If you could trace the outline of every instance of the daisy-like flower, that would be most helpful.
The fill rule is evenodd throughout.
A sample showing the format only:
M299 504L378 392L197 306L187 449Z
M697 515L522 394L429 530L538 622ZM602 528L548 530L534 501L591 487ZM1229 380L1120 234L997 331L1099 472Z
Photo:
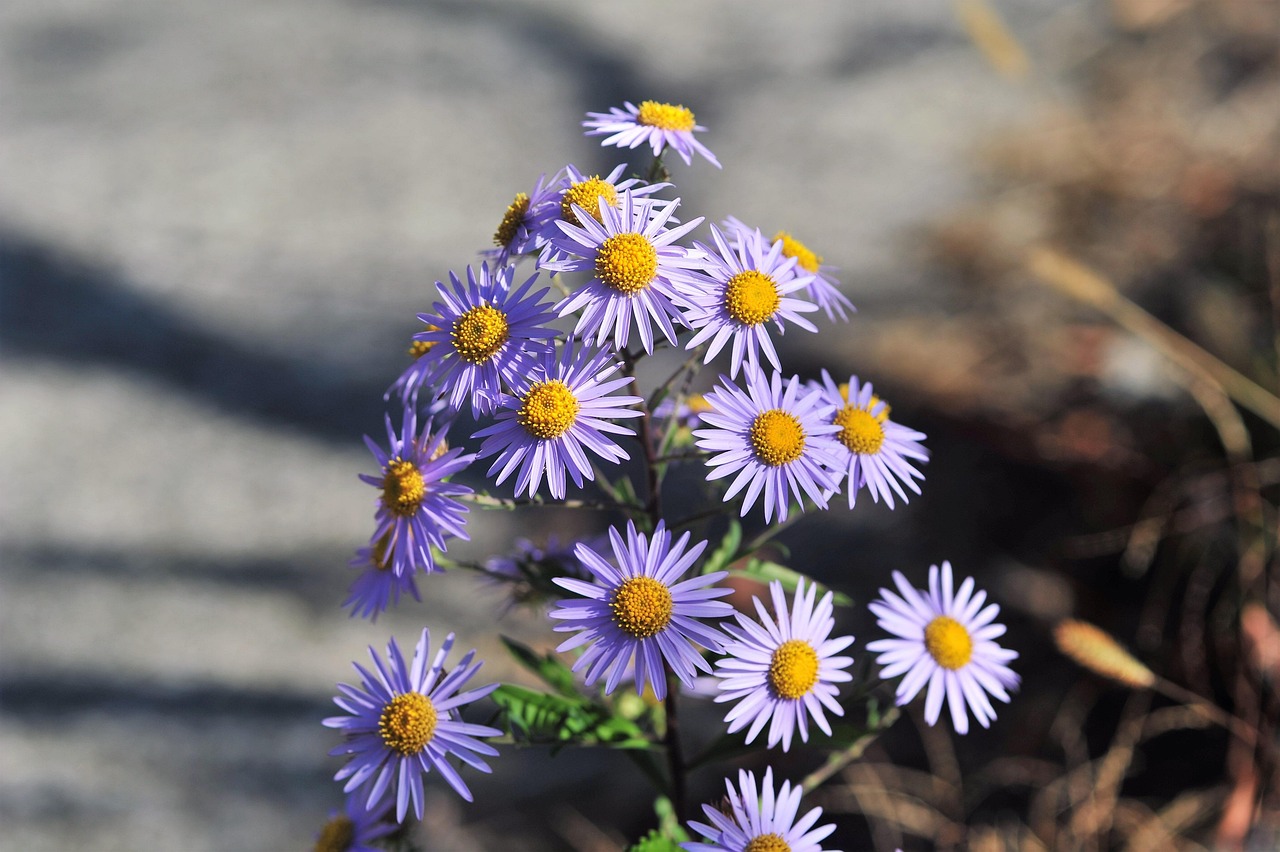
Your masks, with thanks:
M691 535L687 531L672 545L670 534L661 520L650 538L636 532L634 524L628 521L625 541L614 527L609 533L616 567L587 545L579 544L574 552L594 578L594 583L571 578L555 578L554 583L586 600L564 600L550 617L568 622L555 627L556 632L579 632L556 649L561 652L589 644L572 669L585 672L586 683L593 684L607 674L605 694L613 692L633 665L637 694L649 683L659 701L666 696L666 666L688 687L699 670L711 672L694 643L720 652L724 636L701 620L724 618L733 612L731 605L714 599L730 594L730 589L713 587L728 572L715 572L681 580L708 544L703 541L686 550Z
M449 286L437 281L437 289L443 301L434 304L434 313L418 315L429 328L415 335L415 340L433 345L414 366L429 372L429 381L447 389L448 406L456 411L469 401L474 416L489 412L503 385L522 371L530 358L551 349L545 341L556 336L556 330L546 325L554 319L549 306L539 303L548 290L530 291L538 275L534 274L518 288L512 288L513 267L499 267L491 272L485 263L478 272L468 266L466 286L451 272Z
M726 779L728 814L713 805L702 805L710 825L692 821L688 824L704 837L704 842L683 842L680 847L688 852L823 852L819 843L835 830L834 824L815 825L822 814L822 808L813 808L797 821L802 789L785 780L775 793L771 767L765 770L762 789L758 791L754 773L740 769L737 789L730 779Z
M645 144L650 146L655 157L660 156L667 147L674 148L688 166L695 152L701 155L718 168L722 167L714 155L694 137L694 131L705 131L705 127L696 124L693 112L684 106L647 100L637 106L630 102L624 102L624 108L612 107L608 113L589 112L587 121L582 122L588 136L606 135L601 145L633 149Z
M758 353L762 350L775 369L782 369L768 331L768 324L773 323L782 334L784 321L814 332L817 327L799 314L818 310L816 304L791 296L809 285L813 278L810 273L796 274L797 259L783 257L781 243L767 244L759 231L740 232L736 247L731 247L722 231L712 224L714 248L695 242L695 247L706 255L702 268L696 275L701 281L685 288L685 296L690 305L685 319L697 332L685 347L691 350L709 340L710 345L703 363L709 362L729 340L733 341L730 376L734 378L744 362L754 367L758 366Z
M542 244L537 236L547 221L557 216L559 195L562 190L560 174L549 180L544 173L539 177L530 193L518 193L506 210L492 238L496 248L483 251L482 255L500 267L512 263L512 259L540 248Z
M640 397L610 394L633 381L631 377L605 380L621 366L607 349L591 353L586 347L576 350L571 342L566 343L559 358L548 352L538 365L512 380L512 394L501 394L494 424L475 433L474 437L483 439L478 458L499 454L488 471L499 485L518 468L515 492L535 495L545 473L551 496L562 500L566 492L566 470L578 488L595 475L584 448L614 464L630 457L604 433L632 435L633 431L607 420L642 416L642 412L629 407L643 401Z
M837 317L847 322L849 313L857 311L849 300L840 291L838 282L834 275L836 268L822 263L822 258L805 244L786 231L778 231L772 238L772 243L782 242L782 256L796 259L799 269L814 276L806 290L807 295L834 321ZM725 232L731 234L749 233L752 229L731 215L724 222Z
M382 469L379 475L359 475L363 481L381 490L371 543L375 550L383 539L391 571L402 577L419 570L429 573L440 570L435 564L432 547L445 552L447 536L469 539L464 526L468 509L454 498L473 493L472 489L445 480L463 469L475 458L474 454L463 454L460 448L446 449L444 429L432 434L430 420L419 435L416 412L406 405L401 433L396 434L389 414L386 419L389 448L386 452L367 435L364 441Z
M671 184L667 183L647 183L637 178L621 179L627 165L619 164L605 177L585 175L572 165L567 165L557 190L558 208L553 207L548 217L539 226L534 236L544 244L538 262L540 266L558 259L560 254L549 242L562 236L560 222L578 226L582 225L573 206L580 207L593 218L598 218L601 202L614 209L620 206L623 192L630 190L633 197L643 203L664 206L670 203L648 197Z
M376 621L377 616L399 601L401 593L407 593L417 600L421 600L413 573L396 574L391 568L388 550L389 536L384 536L367 547L358 548L356 557L348 564L360 572L350 587L342 608L350 608L352 617L358 616Z
M834 486L830 472L838 448L832 437L841 428L831 423L832 407L817 390L808 389L794 376L784 385L780 374L775 372L771 379L757 368L746 369L747 388L745 392L721 376L721 383L705 397L712 410L700 416L705 428L693 431L697 447L714 454L706 463L712 469L707 478L711 481L736 474L724 498L727 502L746 488L740 515L745 515L763 492L766 521L786 521L792 496L802 508L805 494L824 510Z
M974 590L973 578L966 578L953 595L953 575L949 561L930 568L928 591L914 589L899 571L892 574L900 596L882 587L880 599L867 605L876 616L878 625L898 638L879 640L868 644L867 649L877 654L883 680L904 675L896 690L898 706L908 703L927 685L925 719L930 726L937 722L945 696L956 733L965 734L968 730L967 708L985 729L996 718L988 694L1008 704L1009 693L1021 680L1006 664L1019 656L1016 652L999 647L993 640L1005 633L1005 626L993 622L1000 609L995 603L983 608L987 593Z
M366 807L373 809L394 786L397 821L403 822L411 802L417 819L423 816L423 776L434 768L464 800L472 801L470 790L448 758L453 757L482 772L492 771L480 755L495 756L498 751L476 738L501 736L501 730L460 721L459 709L488 695L498 687L497 683L462 691L481 666L472 649L446 672L444 662L454 643L454 634L449 633L434 659L430 659L430 634L424 628L409 666L394 639L388 643L386 663L370 648L375 668L373 672L355 664L363 679L360 687L338 684L342 695L334 698L334 703L349 715L327 718L322 724L341 731L347 740L329 754L351 758L335 776L336 781L346 780L345 793L367 786Z
M555 309L560 317L583 309L573 334L588 339L594 336L597 347L603 345L612 333L614 349L622 350L628 345L633 317L646 353L652 353L654 338L651 319L674 346L676 333L671 320L685 324L675 302L684 303L672 278L680 278L688 268L700 266L702 261L674 243L704 221L700 217L670 230L667 225L679 202L660 208L637 202L630 190L625 190L619 207L611 207L600 198L596 219L575 207L578 226L563 221L558 224L563 233L551 242L562 259L543 263L543 269L559 272L586 271L593 276L581 289L562 300Z
M874 501L884 500L891 510L894 506L894 491L905 504L909 499L902 485L919 495L921 491L916 479L923 480L924 476L908 459L927 462L929 454L920 443L926 435L894 422L889 418L891 408L876 396L870 383L860 384L856 376L851 376L847 384L837 386L828 372L822 372L822 390L825 401L835 407L832 422L840 428L836 438L840 447L833 471L836 475L836 486L847 475L849 506L853 509L859 491L865 486Z
M751 724L745 740L750 744L769 722L768 748L781 743L784 751L789 750L793 732L798 729L802 740L807 742L809 716L828 737L832 733L823 708L840 717L844 713L836 698L839 689L834 684L852 680L847 670L853 658L835 655L853 643L853 636L829 638L834 625L831 591L825 594L815 608L816 586L799 580L790 613L781 581L769 583L776 620L772 619L758 597L753 599L760 622L735 612L738 625L724 625L725 632L734 640L725 646L726 657L718 661L716 675L720 678L718 702L738 701L725 718L731 734Z
M332 813L316 837L314 852L381 852L374 842L395 830L396 825L384 820L390 807L390 801L373 809L366 808L361 796L348 796L343 811Z
M407 353L413 360L384 394L384 400L389 400L393 393L399 396L406 405L416 405L420 390L428 382L433 371L433 362L430 358L424 361L423 357L436 345L435 341L418 340L415 336L411 341ZM424 331L438 331L439 327L429 324L425 326ZM431 394L434 402L436 394ZM443 408L439 404L435 408Z

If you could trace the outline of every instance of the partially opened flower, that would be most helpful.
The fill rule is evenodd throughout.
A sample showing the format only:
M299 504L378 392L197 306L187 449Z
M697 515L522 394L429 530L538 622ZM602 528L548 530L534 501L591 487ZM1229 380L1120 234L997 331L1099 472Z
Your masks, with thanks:
M698 447L713 454L706 464L711 468L708 481L736 475L724 497L727 502L746 489L740 514L745 515L763 493L765 520L786 521L793 496L800 506L805 495L823 509L834 486L830 472L837 449L832 437L840 428L831 423L831 407L817 390L805 388L796 376L785 383L777 372L770 379L761 371L750 367L745 373L748 384L745 392L722 376L720 384L705 397L711 410L700 415L704 428L693 431Z
M368 808L373 809L393 790L397 821L403 822L411 802L416 817L423 818L423 776L433 770L439 772L454 790L468 802L473 798L450 757L483 772L492 771L481 756L496 756L496 749L476 738L501 736L501 730L460 721L459 709L486 696L499 686L495 684L463 690L481 666L472 649L447 672L444 663L455 641L451 632L434 658L430 658L430 632L424 628L409 665L393 638L388 644L385 663L371 647L374 671L356 665L363 682L357 687L339 683L342 694L333 701L349 715L326 718L324 725L342 731L346 741L329 754L350 757L346 765L334 776L337 781L346 780L344 791L362 790Z
M706 256L698 280L685 287L685 296L690 305L685 318L696 333L685 346L690 350L709 342L704 362L708 362L731 340L730 376L735 377L744 363L757 368L761 350L776 370L782 368L769 334L771 323L782 334L785 322L815 332L817 327L799 314L818 310L817 305L794 296L809 284L813 276L807 273L798 274L796 258L783 258L781 243L767 244L758 230L739 234L736 247L731 247L719 228L712 224L713 248L697 242L694 246Z
M900 596L882 587L880 599L867 605L876 616L878 625L899 638L878 640L867 645L868 650L876 653L883 680L904 675L896 690L897 705L908 704L926 685L925 720L930 725L936 724L945 697L955 731L961 735L968 732L968 711L985 728L996 718L988 694L1006 703L1010 701L1008 691L1017 687L1020 679L1006 664L1019 656L1016 652L999 647L994 640L1005 633L1005 626L993 622L1000 609L995 603L984 607L986 592L976 591L973 579L968 577L954 593L951 564L944 561L941 567L930 567L928 591L914 589L900 572L892 572Z
M852 680L847 670L853 658L836 655L853 643L853 636L830 638L834 623L831 591L815 605L816 586L799 580L790 612L781 581L769 583L776 620L769 615L759 598L753 598L759 622L741 613L736 613L737 626L727 624L722 627L733 641L725 645L726 656L716 662L716 675L720 680L718 702L738 701L725 718L730 734L750 725L745 741L750 744L768 723L768 748L781 743L784 751L789 750L793 733L798 729L801 739L807 742L809 717L829 736L832 732L823 709L842 717L836 684Z
M544 174L539 177L530 193L518 193L505 212L492 238L496 248L484 251L482 255L500 266L510 264L521 255L541 248L542 241L539 235L547 221L555 218L558 214L559 196L562 189L560 174L548 180Z
M771 767L765 770L762 789L758 790L754 773L740 769L738 787L726 778L728 814L713 805L702 805L710 825L692 821L688 825L703 836L703 842L683 842L680 847L688 852L822 852L821 842L835 830L833 823L814 827L822 814L822 808L813 808L797 820L802 792L801 786L785 781L775 792Z
M384 803L373 809L366 808L363 796L353 795L347 797L343 811L331 814L316 838L313 852L380 852L380 847L373 843L396 829L396 824L386 820L391 803Z
M415 340L432 345L414 367L429 372L427 381L438 386L454 411L469 404L474 417L490 411L499 392L531 361L552 348L546 341L555 337L558 331L548 325L554 318L549 306L540 302L547 289L530 292L537 278L536 272L518 288L512 288L513 267L500 267L491 271L486 264L477 272L468 266L466 285L451 271L449 285L437 281L437 290L443 302L436 302L432 313L418 316L429 327L415 336Z
M705 127L697 125L692 111L683 106L646 100L638 106L628 101L623 108L611 107L608 113L589 112L587 121L581 123L588 129L586 136L606 135L601 144L633 149L646 144L650 146L655 157L660 155L668 147L676 150L686 164L691 164L693 153L697 152L718 168L720 164L711 152L694 137L694 131L705 131Z
M902 485L917 494L922 493L916 479L923 480L924 476L908 459L926 462L930 456L920 442L927 436L890 420L890 407L876 396L870 383L859 383L857 376L851 376L847 384L837 385L825 369L822 374L823 398L835 408L832 422L841 428L835 436L842 450L837 452L836 485L847 476L846 485L850 509L855 505L858 492L865 486L874 501L883 500L891 510L894 506L894 491L904 503L909 499Z
M351 609L351 615L368 618L373 621L393 604L398 604L401 593L407 593L416 600L421 600L413 571L399 574L391 569L388 548L390 537L384 536L367 547L358 548L356 557L348 564L360 572L349 588L348 595L341 606Z
M496 423L474 434L483 440L478 457L498 456L488 471L499 485L518 469L515 493L527 492L531 498L537 491L545 474L551 496L562 500L566 492L566 473L579 488L585 480L594 479L594 472L584 449L614 464L629 456L605 434L632 435L632 430L607 421L642 416L642 412L628 407L644 401L639 397L610 395L634 380L630 377L607 380L621 366L608 350L592 353L585 347L575 350L573 343L566 343L559 358L550 352L526 374L514 378L512 394L502 394L496 416Z
M614 527L609 532L615 565L591 548L579 543L575 554L593 576L593 583L571 578L555 578L555 584L586 599L566 599L549 615L566 623L555 627L557 632L578 632L556 649L563 652L584 645L589 646L574 665L574 671L584 671L589 685L606 676L605 692L611 694L632 670L638 694L649 684L659 699L665 698L667 667L686 685L691 685L697 670L711 671L695 646L699 645L719 652L724 636L703 620L724 618L733 612L731 605L714 599L728 595L731 590L714 586L727 572L713 572L681 580L707 546L705 540L686 550L691 534L685 533L675 542L660 520L652 536L645 537L628 521L625 541Z
M653 323L674 346L676 333L671 320L684 326L684 320L676 305L684 302L674 281L684 275L686 269L701 265L701 259L689 257L687 250L674 243L702 222L701 217L674 228L666 227L679 202L660 208L638 202L629 190L623 192L621 206L614 208L600 200L597 210L599 221L578 208L579 225L560 222L561 236L551 241L561 259L542 263L544 269L559 272L587 271L592 276L583 287L563 299L555 308L560 317L582 310L573 334L588 339L594 337L597 346L603 345L612 335L614 347L620 351L628 345L633 321L639 332L645 352L652 353L654 344Z
M419 435L416 412L406 405L400 434L396 434L389 414L386 419L389 448L385 451L367 435L364 441L382 469L379 475L359 475L363 481L381 490L375 517L375 530L370 540L373 548L383 539L391 570L401 577L419 570L429 573L437 571L432 548L445 551L448 537L468 538L464 524L468 509L455 498L471 494L473 489L446 480L461 471L475 458L474 454L463 454L460 448L446 449L444 429L432 433L430 419Z

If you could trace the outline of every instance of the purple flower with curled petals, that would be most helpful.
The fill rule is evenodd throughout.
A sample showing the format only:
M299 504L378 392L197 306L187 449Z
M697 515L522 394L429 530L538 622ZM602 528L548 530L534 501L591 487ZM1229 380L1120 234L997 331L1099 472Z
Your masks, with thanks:
M649 684L660 701L667 695L666 674L668 668L687 686L691 686L697 670L711 672L696 646L721 651L724 636L703 620L724 618L733 612L731 605L715 599L729 594L731 590L713 586L728 573L715 572L681 580L706 547L705 540L686 550L691 535L687 531L675 543L661 520L651 537L637 533L634 523L628 522L625 540L615 528L608 530L616 567L589 547L579 544L575 552L582 564L593 574L594 582L558 577L554 583L586 600L565 600L549 615L565 622L554 630L578 633L558 647L558 652L588 645L572 669L585 672L586 683L592 684L605 677L605 694L612 693L632 669L638 694Z
M697 152L718 168L720 164L713 154L694 137L694 132L705 131L705 127L697 125L693 112L684 106L647 100L638 106L628 101L623 108L611 107L608 113L589 112L587 121L582 122L588 136L605 135L601 145L632 149L648 144L656 158L667 148L674 148L687 165L692 163L692 155Z
M738 788L734 787L731 780L726 779L728 813L711 805L703 805L703 811L711 824L690 821L689 826L704 836L704 842L686 842L679 844L687 852L822 852L820 842L836 830L833 824L815 825L822 814L822 808L813 808L797 820L803 789L786 781L775 792L771 767L765 770L762 789L758 791L754 773L740 769Z
M334 779L346 782L344 791L367 790L366 807L373 809L393 789L397 821L403 822L411 802L418 820L423 816L423 776L434 770L466 801L473 800L469 789L449 757L485 773L492 771L481 756L495 756L498 751L476 738L501 736L501 730L461 721L459 712L462 707L485 697L498 687L497 683L463 691L466 684L481 667L472 649L446 672L444 662L455 641L451 632L434 658L430 658L430 631L423 629L410 666L393 638L388 644L385 663L371 647L374 671L355 664L363 679L360 687L338 684L342 694L333 701L349 715L326 718L323 725L342 731L346 741L329 754L350 758Z

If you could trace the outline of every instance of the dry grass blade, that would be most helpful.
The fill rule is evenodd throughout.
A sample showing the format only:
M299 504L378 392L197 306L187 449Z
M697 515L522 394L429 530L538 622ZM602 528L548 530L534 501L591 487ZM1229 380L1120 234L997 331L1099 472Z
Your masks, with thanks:
M1182 837L1188 830L1209 820L1221 807L1224 798L1223 791L1219 789L1189 791L1181 794L1158 812L1141 821L1129 834L1127 842L1124 847L1125 852L1159 852L1173 848L1201 848Z

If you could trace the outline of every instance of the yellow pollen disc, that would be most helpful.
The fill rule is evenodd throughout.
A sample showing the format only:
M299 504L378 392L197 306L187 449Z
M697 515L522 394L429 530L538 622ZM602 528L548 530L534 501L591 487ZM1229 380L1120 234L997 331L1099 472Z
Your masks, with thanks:
M706 413L713 410L710 404L702 394L692 394L686 399L686 404L691 412L696 413Z
M805 447L805 433L798 419L790 413L780 409L772 409L757 415L749 430L749 438L757 458L764 463L775 467L795 461L802 455Z
M432 349L438 341L412 340L407 354L416 359L420 358ZM438 327L429 323L424 325L424 331L439 331Z
M454 321L451 333L451 339L460 357L473 364L481 364L492 358L509 338L509 326L505 313L489 305L482 305L469 309Z
M575 422L579 407L577 399L565 384L557 379L534 384L525 397L516 417L517 421L532 435L541 439L551 439L563 435Z
M600 220L599 199L604 198L609 207L618 207L618 195L615 186L595 176L581 182L573 184L563 193L561 204L562 219L576 225L580 223L572 209L572 205L576 204L584 209L598 221Z
M626 295L632 295L645 289L656 275L658 267L658 255L655 247L642 233L624 232L608 238L598 247L595 263L595 274L608 286Z
M782 837L774 833L767 833L754 837L744 848L744 852L791 852L791 847Z
M778 695L787 699L800 699L818 682L819 658L816 651L808 642L793 639L782 643L773 653L768 671L768 682Z
M878 452L883 443L885 435L881 419L864 409L851 405L847 405L837 411L832 422L842 428L837 435L838 440L852 453L867 455L872 455Z
M520 225L528 213L530 201L530 197L524 193L518 193L513 201L506 210L493 238L494 244L501 248L508 246L514 239Z
M941 667L951 670L956 670L965 666L972 657L973 641L967 630L957 621L947 616L936 616L925 628L925 645L928 652Z
M644 101L639 106L637 118L637 122L642 125L656 127L664 130L679 131L690 131L694 129L696 122L692 111L681 105L675 105L653 101Z
M724 298L724 306L728 314L735 320L744 325L753 326L762 323L771 318L778 309L781 301L776 285L772 278L756 270L746 270L731 277L727 283Z
M797 259L797 263L801 268L810 273L818 273L822 260L821 256L817 255L803 243L793 237L785 231L779 231L773 238L773 242L782 241L783 245L782 252L784 256Z
M403 756L413 755L421 751L433 738L438 719L436 709L429 698L419 693L413 692L397 695L383 708L379 721L379 732L385 745L393 751Z
M401 517L410 517L416 513L425 495L425 482L419 469L411 462L396 458L388 463L384 474L382 503L389 511Z
M355 837L355 829L354 824L350 818L344 815L339 815L329 820L322 829L314 847L314 852L347 852L353 844Z
M619 586L610 602L610 606L615 624L628 635L637 639L651 638L665 628L669 622L673 611L673 601L670 591L664 584L650 577L636 577L627 580Z

